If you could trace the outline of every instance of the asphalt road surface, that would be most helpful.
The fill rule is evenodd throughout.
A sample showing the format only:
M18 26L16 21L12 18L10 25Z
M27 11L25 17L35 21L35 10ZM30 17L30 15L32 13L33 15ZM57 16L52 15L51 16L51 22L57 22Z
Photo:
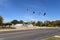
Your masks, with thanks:
M40 28L42 29L38 29L28 30L24 30L16 31L4 32L0 32L0 40L41 40L48 37L53 36L57 34L60 34L60 28L42 28L44 29Z

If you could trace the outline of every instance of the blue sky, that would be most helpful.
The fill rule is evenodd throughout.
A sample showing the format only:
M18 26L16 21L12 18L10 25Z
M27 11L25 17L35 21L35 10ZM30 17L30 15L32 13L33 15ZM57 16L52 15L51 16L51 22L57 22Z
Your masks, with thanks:
M40 21L51 20L49 21L56 20L60 20L60 0L0 0L0 17L1 15L4 19L4 22L8 22L14 20L14 19L18 20L31 21L31 20ZM27 14L26 9L29 8L29 12ZM46 16L43 16L44 12L46 12ZM33 11L35 11L35 14L33 14Z

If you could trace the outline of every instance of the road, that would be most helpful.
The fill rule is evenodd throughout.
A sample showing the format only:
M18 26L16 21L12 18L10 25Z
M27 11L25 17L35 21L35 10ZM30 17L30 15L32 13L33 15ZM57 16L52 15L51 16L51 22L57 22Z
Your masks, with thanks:
M39 29L27 30L13 31L7 32L0 32L0 40L41 40L47 37L53 36L57 34L60 34L60 28L41 28Z

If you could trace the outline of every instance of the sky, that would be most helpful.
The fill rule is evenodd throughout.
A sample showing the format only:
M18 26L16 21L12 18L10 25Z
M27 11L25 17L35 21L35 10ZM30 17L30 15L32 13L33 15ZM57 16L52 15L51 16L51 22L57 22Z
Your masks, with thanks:
M37 21L44 21L48 20L51 21L56 20L60 20L60 0L0 0L0 17L1 15L4 19L4 22L9 22L13 20L17 20L30 21L32 20ZM28 9L29 12L27 14L26 10L28 7L29 11ZM46 11L46 16L44 16L44 14ZM33 14L33 11L35 11L35 14Z

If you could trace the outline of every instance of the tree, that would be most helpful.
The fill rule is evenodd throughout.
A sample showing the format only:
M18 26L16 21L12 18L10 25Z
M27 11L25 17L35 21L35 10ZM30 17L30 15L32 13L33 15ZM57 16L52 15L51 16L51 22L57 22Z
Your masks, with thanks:
M36 24L34 20L33 19L30 23L35 26L35 24Z
M20 23L16 20L14 20L10 23L15 24L13 25Z
M3 23L3 18L4 17L0 16L0 25L4 24Z
M47 19L44 23L45 26L50 26L50 21L47 21Z
M19 23L22 24L25 22L22 20L20 20Z
M55 22L56 26L60 26L60 20L56 20Z
M56 20L58 21L45 21L44 25L45 23L45 26L52 27L60 26L60 20Z
M36 26L42 26L44 24L40 21L39 20L36 24Z
M30 22L24 22L24 24L30 24Z

